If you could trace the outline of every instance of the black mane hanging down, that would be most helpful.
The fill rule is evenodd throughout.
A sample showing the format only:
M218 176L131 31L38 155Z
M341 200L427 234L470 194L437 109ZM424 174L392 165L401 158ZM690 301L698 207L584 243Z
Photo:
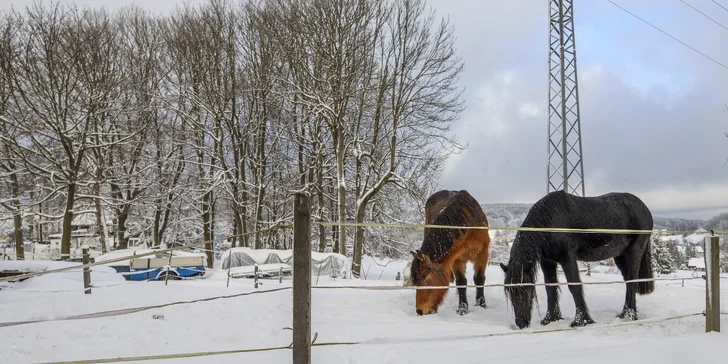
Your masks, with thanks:
M478 219L479 215L483 215L481 208L475 199L465 190L454 192L455 195L447 206L440 212L431 225L462 226L468 226L468 219ZM454 245L453 241L466 232L466 229L460 229L430 228L427 232L423 241L420 251L434 262L438 262L449 254ZM418 277L419 267L419 262L416 258L412 264L411 270L412 274L411 279L416 282L420 277Z

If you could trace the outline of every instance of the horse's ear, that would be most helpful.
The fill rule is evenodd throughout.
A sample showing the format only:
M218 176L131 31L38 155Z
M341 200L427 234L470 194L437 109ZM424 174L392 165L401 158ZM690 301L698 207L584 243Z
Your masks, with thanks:
M419 259L416 251L410 251L410 252L414 259Z
M500 263L500 265L501 269L505 272L503 273L507 273L508 267L509 266L502 264L504 263Z
M420 256L419 258L422 263L426 266L428 266L432 264L432 262L429 256L425 255L420 252Z

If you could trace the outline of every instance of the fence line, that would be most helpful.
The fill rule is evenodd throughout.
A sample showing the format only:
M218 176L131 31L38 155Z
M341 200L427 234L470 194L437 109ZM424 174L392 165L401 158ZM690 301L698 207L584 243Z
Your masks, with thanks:
M227 236L220 238L194 243L186 244L181 246L159 250L155 250L151 252L100 261L92 263L79 265L39 272L29 273L14 276L4 277L0 277L0 282L19 280L40 276L48 274L64 272L74 270L101 265L137 258L145 257L179 250L188 249L192 247L213 243L216 241L225 240L230 238L239 237L262 233L279 229L289 228L293 225L276 225L268 228L252 232Z
M310 223L324 226L367 227L394 228L407 228L414 229L431 228L454 229L493 230L520 231L547 232L576 233L601 233L624 234L690 234L695 231L679 230L657 230L613 229L587 228L560 228L522 227L494 226L460 226L440 225L418 224L395 224L373 223L346 223L334 222L314 221ZM713 235L728 235L728 231L712 231L708 232Z
M684 278L650 278L616 281L571 282L539 283L520 283L498 284L498 283L479 285L472 284L464 285L432 286L380 286L372 285L368 286L356 285L318 286L312 286L312 288L325 289L337 289L341 288L350 289L377 290L436 290L462 288L480 288L503 287L533 286L536 287L542 286L585 285L597 285L620 284L661 281L674 281L697 280L704 280L704 277L686 277Z
M446 341L465 340L481 338L500 337L529 334L542 334L593 329L607 329L638 324L651 324L697 316L705 314L701 312L671 317L632 321L614 324L596 325L581 327L570 327L557 329L526 331L515 331L495 333L452 336L429 338L408 338L404 339L388 338L375 338L362 341L334 342L312 342L310 347L341 346L368 345L385 345L407 343L418 343L424 340L431 342L436 341ZM284 346L261 348L229 350L198 352L141 356L68 361L54 361L55 364L80 364L126 362L189 358L198 357L246 353L276 351L293 349L291 345Z

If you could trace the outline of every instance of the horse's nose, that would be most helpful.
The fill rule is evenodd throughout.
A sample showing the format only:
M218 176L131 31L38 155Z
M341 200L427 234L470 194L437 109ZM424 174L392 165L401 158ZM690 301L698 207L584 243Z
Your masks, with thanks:
M418 316L422 316L423 314L422 310L418 309L416 311Z

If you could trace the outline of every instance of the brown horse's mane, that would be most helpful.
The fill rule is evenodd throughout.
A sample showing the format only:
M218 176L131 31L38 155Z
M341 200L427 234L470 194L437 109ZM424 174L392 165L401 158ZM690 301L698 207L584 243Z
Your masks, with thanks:
M472 223L472 219L483 213L482 210L475 199L466 191L457 191L456 195L444 209L439 214L431 224L435 225L458 226L468 226ZM454 241L460 238L461 234L465 233L466 229L460 229L430 228L425 236L419 251L428 256L432 262L439 263L443 259L449 255L454 245ZM412 264L411 277L412 281L416 282L422 278L419 275L419 260L415 258Z

